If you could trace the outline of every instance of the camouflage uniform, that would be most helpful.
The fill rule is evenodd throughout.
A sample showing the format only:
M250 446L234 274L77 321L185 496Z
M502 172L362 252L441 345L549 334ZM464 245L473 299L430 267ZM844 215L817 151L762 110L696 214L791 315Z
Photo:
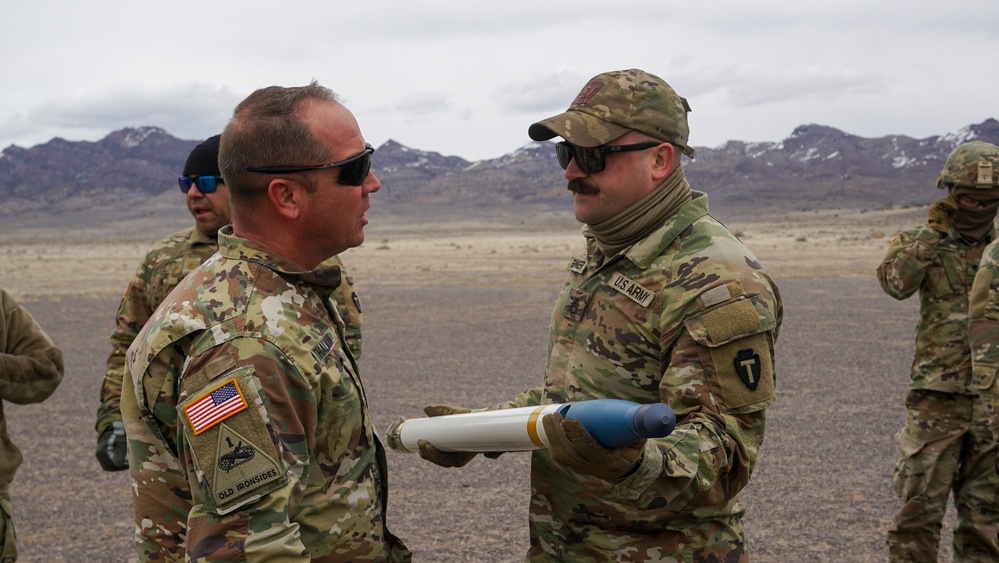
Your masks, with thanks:
M893 479L894 492L904 501L888 534L891 561L935 561L949 492L953 487L959 522L954 537L955 553L962 561L993 560L996 547L996 504L999 484L994 467L997 451L971 384L971 361L968 343L968 320L969 292L986 244L996 236L994 226L982 242L968 242L953 227L946 237L926 225L901 231L892 239L887 254L878 269L878 277L884 291L895 299L905 299L919 291L921 319L916 328L916 349L912 367L905 425L895 437L900 452Z
M128 372L134 387L121 398L128 439L140 560L175 560L186 549L187 558L195 561L238 560L268 557L291 561L375 561L408 559L408 550L385 528L386 472L383 449L377 440L353 356L341 345L345 325L329 298L340 283L340 268L326 264L310 272L295 272L289 263L232 234L229 226L220 231L220 252L188 276L153 315L129 351ZM178 474L186 479L192 507L181 517L185 501L167 486ZM180 520L182 541L177 543L176 531L163 524Z
M656 230L618 255L606 258L591 237L585 254L569 262L569 278L557 302L551 324L544 387L527 391L502 408L602 398L617 398L643 403L664 402L674 409L679 423L667 438L646 441L642 462L632 474L617 483L571 472L553 463L545 449L533 453L529 561L748 561L747 543L741 519L744 509L739 493L747 485L764 437L765 409L775 398L774 347L783 313L779 290L750 251L708 212L707 196L694 191L694 198Z
M168 236L156 243L148 253L130 281L118 309L116 326L110 338L112 348L107 360L105 374L100 393L100 404L97 411L96 430L99 436L109 425L122 420L119 409L126 352L148 319L173 288L191 271L215 253L218 248L218 241L193 227ZM345 343L357 359L361 357L361 312L359 300L353 289L353 278L345 273L344 282L334 294L338 309L347 326ZM343 267L339 258L334 257L332 263Z
M19 404L37 403L43 401L53 393L61 381L64 373L62 353L36 323L28 311L22 307L9 295L0 288L0 563L11 563L16 560L17 554L9 487L23 456L8 434L3 408L3 401Z
M979 410L976 415L987 419L994 440L999 439L999 414L996 409L999 390L995 377L999 366L999 298L996 293L999 289L999 242L993 242L986 247L973 283L969 303L969 343L971 350L972 372L972 388L979 393ZM970 154L957 164L953 172L955 176L967 175L971 181L971 153L981 158L977 164L977 188L993 187L992 192L987 198L995 196L995 187L999 185L999 146L971 142ZM989 536L983 543L990 539L993 550L991 555L994 561L999 553L997 545L998 497L999 485L993 480L989 489L980 491L978 496L986 499L991 492L990 504L979 509L992 515L991 526L978 533ZM992 473L993 478L999 471L999 454L993 450L993 455L996 473Z
M987 418L993 437L999 437L999 413L996 408L999 404L999 387L996 376L999 371L999 241L993 241L986 248L972 287L969 306L969 342L971 349L972 373L972 388L980 393L983 411Z

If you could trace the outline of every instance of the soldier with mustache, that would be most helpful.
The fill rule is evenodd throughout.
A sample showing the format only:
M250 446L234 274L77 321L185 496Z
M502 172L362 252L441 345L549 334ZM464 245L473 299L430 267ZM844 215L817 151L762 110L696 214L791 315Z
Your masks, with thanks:
M603 73L589 80L565 112L529 126L528 135L537 142L562 137L554 148L573 195L575 218L583 224L586 252L569 260L567 281L555 306L550 327L547 364L542 384L494 408L510 408L607 398L670 405L678 419L672 435L611 449L600 444L574 419L554 413L542 418L550 447L532 453L529 561L749 561L748 543L742 521L741 491L747 486L763 442L767 408L775 399L775 345L784 312L776 284L747 247L708 213L707 195L690 189L680 155L695 156L688 140L687 103L663 79L639 69ZM474 453L441 451L424 441L420 456L442 466L468 464ZM435 404L424 409L431 416L467 412L466 408Z

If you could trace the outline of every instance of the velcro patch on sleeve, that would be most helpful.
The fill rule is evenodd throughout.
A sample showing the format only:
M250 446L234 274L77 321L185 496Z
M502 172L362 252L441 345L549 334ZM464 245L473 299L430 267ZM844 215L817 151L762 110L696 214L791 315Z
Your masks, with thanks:
M772 324L749 299L736 299L684 320L687 330L695 341L708 348L714 373L721 391L723 404L732 412L740 413L751 412L764 408L774 401L775 393L775 380L770 331Z
M766 333L761 333L710 349L712 361L722 392L724 404L733 412L751 412L767 407L775 398L775 385L773 363Z
M744 295L744 291L741 282L736 279L727 283L705 291L698 296L698 300L703 309L709 309L719 304Z
M189 422L194 435L200 434L214 425L247 408L247 403L235 379L229 379L184 405L183 411Z
M712 342L717 343L724 343L736 337L757 333L762 330L761 322L757 310L751 301L743 299L725 305L706 312L702 316L702 320Z
M226 513L247 501L262 495L261 489L271 490L271 483L283 481L284 474L276 460L267 453L274 450L270 443L259 445L254 440L244 436L223 422L219 427L214 456L207 456L206 462L213 461L211 487L214 501L220 514Z
M278 446L274 443L261 410L261 401L254 383L255 378L252 367L244 366L228 373L223 383L181 404L184 414L184 426L196 467L202 476L200 480L205 494L219 514L226 514L255 501L264 495L284 485L288 480L286 467L280 462ZM187 414L189 408L230 384L237 390L239 399L244 403L243 407L219 418L199 432L195 432L195 423Z

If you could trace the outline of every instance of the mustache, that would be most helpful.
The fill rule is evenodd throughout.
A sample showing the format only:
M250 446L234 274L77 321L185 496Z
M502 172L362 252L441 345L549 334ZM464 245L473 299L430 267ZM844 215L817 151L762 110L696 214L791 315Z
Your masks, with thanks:
M594 186L580 179L573 179L568 181L567 188L571 192L583 194L594 194L598 192L598 189Z

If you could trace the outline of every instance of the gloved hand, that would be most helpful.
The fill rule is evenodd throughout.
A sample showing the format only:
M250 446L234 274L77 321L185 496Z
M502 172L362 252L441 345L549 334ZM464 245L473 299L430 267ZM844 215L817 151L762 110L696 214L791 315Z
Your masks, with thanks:
M443 467L462 467L471 461L475 456L476 452L444 452L437 449L426 440L419 440L418 445L421 457L433 463ZM469 413L470 409L448 405L429 405L424 408L425 414L429 417Z
M932 229L944 234L948 233L958 209L958 204L952 199L946 197L935 202L930 206L928 214L928 224Z
M617 448L607 448L595 440L576 419L566 419L556 411L543 417L542 422L549 443L548 451L553 461L577 473L590 475L607 480L617 480L628 476L641 462L644 450L645 440Z
M96 456L102 468L106 471L117 471L127 469L128 465L127 446L125 430L122 422L118 421L103 430L98 439L98 443L96 452Z
M427 440L419 440L417 444L422 458L443 467L462 467L471 461L478 454L474 452L444 452L437 449ZM429 417L470 413L470 409L448 405L428 405L424 409L425 414ZM485 456L491 459L496 459L505 452L486 452Z

